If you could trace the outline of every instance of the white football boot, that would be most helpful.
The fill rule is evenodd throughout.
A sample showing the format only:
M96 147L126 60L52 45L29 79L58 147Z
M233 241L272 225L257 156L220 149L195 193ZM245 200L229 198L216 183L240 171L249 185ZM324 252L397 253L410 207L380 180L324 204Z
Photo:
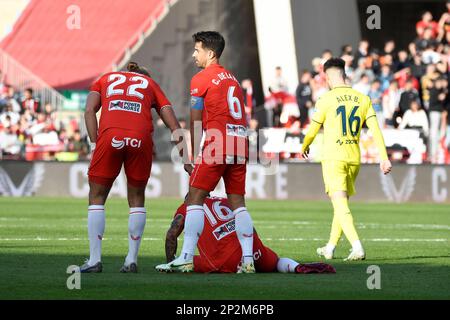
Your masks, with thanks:
M350 254L349 255L344 261L352 261L365 260L365 253L363 249L356 250L352 249Z
M326 247L328 246L323 246L325 247L321 247L316 250L317 254L321 257L323 257L327 260L329 260L333 259L334 250L330 250Z
M167 264L162 264L155 267L156 270L162 272L174 272L189 273L194 271L194 268L193 259L189 260L185 259L181 256Z

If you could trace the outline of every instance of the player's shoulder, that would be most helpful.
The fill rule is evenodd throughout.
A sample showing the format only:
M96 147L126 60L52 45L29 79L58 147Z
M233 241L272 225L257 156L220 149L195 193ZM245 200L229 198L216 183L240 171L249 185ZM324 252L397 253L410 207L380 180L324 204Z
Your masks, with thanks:
M203 81L209 76L208 73L206 69L203 69L198 72L192 77L191 82L196 82Z
M191 95L196 95L203 94L206 89L207 91L208 83L210 83L210 77L205 69L200 71L192 77L191 82Z

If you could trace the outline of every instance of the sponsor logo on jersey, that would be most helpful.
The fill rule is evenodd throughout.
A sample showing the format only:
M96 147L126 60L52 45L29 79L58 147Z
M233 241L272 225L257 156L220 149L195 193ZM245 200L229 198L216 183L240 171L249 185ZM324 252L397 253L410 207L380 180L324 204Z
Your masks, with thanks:
M126 137L121 140L116 139L116 137L112 137L114 138L111 141L111 146L119 150L124 148L125 146L129 146L135 148L140 148L141 146L142 141L137 139L133 138Z
M215 229L213 232L213 234L217 240L220 240L235 231L235 219L233 219L224 224L223 224Z
M114 101L110 101L109 108L110 111L114 111L114 110L131 112L136 113L141 113L141 107L142 107L141 103L137 102L133 102L121 100L112 100Z
M228 136L247 137L247 129L246 127L241 125L227 124L226 126L227 134Z

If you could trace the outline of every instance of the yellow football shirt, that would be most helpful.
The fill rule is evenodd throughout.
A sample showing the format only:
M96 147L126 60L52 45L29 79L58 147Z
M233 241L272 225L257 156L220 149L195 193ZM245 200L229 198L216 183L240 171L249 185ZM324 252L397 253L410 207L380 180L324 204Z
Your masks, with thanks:
M356 164L360 164L360 149L359 144L360 134L362 126L366 120L372 117L376 118L376 114L373 108L369 97L349 87L336 87L321 96L316 103L316 111L313 116L312 120L324 126L324 138L323 153L322 160L334 160L343 161Z

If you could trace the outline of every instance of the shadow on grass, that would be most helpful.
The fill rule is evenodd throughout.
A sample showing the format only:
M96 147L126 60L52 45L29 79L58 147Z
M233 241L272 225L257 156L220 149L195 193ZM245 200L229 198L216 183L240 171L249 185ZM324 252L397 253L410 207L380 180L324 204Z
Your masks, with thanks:
M449 264L442 260L428 263L394 263L378 264L381 269L381 290L368 290L367 285L367 266L374 264L374 260L351 263L335 262L336 274L312 275L280 274L276 273L248 275L224 274L166 274L155 272L154 267L166 260L160 256L144 256L139 259L139 274L124 274L118 273L125 257L113 256L104 256L102 274L81 274L81 290L68 290L66 284L69 275L65 272L68 266L83 264L85 256L76 255L63 255L21 254L0 254L0 299L146 299L155 300L228 299L287 300L322 299L450 299ZM443 259L449 257L425 257Z

